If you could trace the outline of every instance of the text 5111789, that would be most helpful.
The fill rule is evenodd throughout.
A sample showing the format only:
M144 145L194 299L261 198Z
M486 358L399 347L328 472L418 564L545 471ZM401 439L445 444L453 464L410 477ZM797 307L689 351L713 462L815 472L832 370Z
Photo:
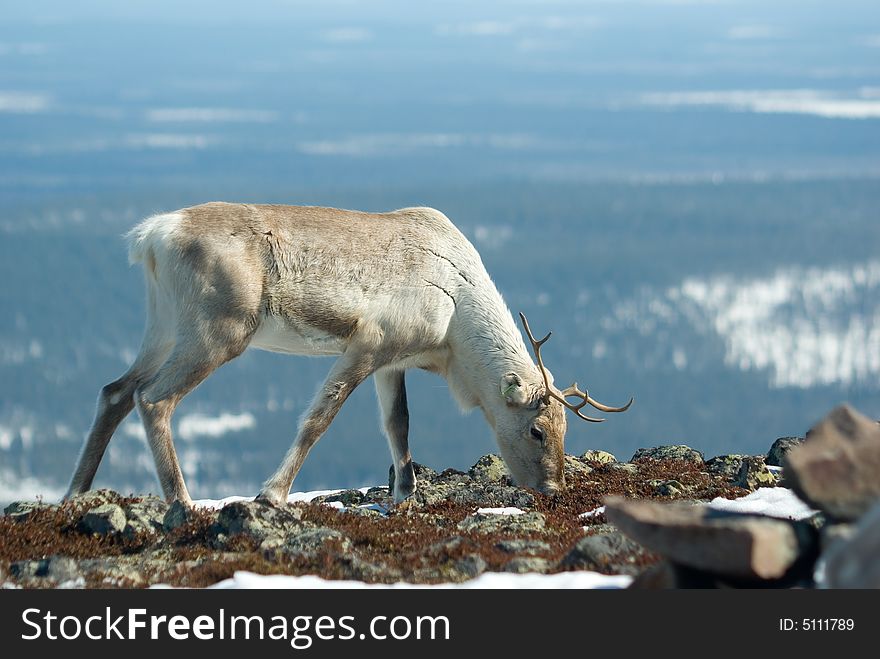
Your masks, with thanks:
M804 618L799 620L788 618L779 618L779 631L852 631L855 625L853 618Z

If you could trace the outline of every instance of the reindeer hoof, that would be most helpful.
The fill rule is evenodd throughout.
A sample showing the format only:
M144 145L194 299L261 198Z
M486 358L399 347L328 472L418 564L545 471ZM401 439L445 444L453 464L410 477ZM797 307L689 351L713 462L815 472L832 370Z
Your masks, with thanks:
M276 507L280 507L286 504L286 496L281 496L268 492L259 492L259 495L255 498L255 502L267 504Z

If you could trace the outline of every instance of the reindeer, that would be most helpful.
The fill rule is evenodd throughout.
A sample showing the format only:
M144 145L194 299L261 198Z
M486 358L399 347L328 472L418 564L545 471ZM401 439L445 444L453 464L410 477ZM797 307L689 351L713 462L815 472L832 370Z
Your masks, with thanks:
M416 479L408 443L408 413L404 374L407 368L420 368L443 376L462 409L480 408L493 429L502 458L516 484L553 494L564 486L565 408L587 421L599 421L580 412L588 404L605 412L624 412L631 404L613 408L597 402L575 385L558 391L539 351L550 335L536 341L523 314L521 319L538 361L534 365L509 311L471 243L442 212L429 208L409 208L378 214L319 207L237 204L214 202L148 218L128 233L130 262L144 265L147 303L146 327L141 349L126 373L100 391L95 419L85 441L66 497L88 490L115 429L136 406L141 417L165 498L191 504L172 440L171 418L179 402L212 372L250 347L297 355L339 355L302 420L294 442L277 471L265 482L257 499L277 505L285 503L297 471L353 390L372 374L395 472L394 499L398 503L415 492Z

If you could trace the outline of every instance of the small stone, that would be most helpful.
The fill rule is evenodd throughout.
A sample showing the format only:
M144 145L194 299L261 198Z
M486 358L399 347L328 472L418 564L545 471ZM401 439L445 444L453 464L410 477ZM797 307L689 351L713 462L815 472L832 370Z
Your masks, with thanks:
M607 519L622 531L649 550L656 552L681 565L735 578L752 579L775 579L783 577L796 561L814 551L816 543L815 531L806 524L752 515L746 515L714 510L707 506L625 499L621 497L608 497L605 502Z
M350 539L342 533L334 529L323 527L308 529L294 535L289 536L283 540L283 551L287 553L302 554L315 554L324 551L329 547L333 547L342 553L350 551L353 545Z
M547 572L551 569L552 565L548 560L542 558L532 557L516 557L509 561L504 567L504 572L520 574L529 573L537 573L542 574Z
M453 562L453 569L467 579L471 579L476 577L486 571L487 567L485 560L479 554L468 554L458 559Z
M484 483L496 483L508 480L508 471L501 457L495 454L489 454L483 456L469 469L468 474L472 479Z
M753 491L761 487L772 487L776 485L776 476L766 467L764 456L744 456L740 468L734 481L734 485Z
M844 404L835 409L810 431L805 441L788 452L784 459L785 483L805 502L824 511L832 518L840 520L854 520L865 514L880 497L880 424Z
M218 530L228 536L244 534L261 543L271 538L277 538L279 545L283 539L302 530L304 524L301 520L302 511L299 507L287 506L276 507L259 501L237 501L224 506L219 513L217 521Z
M362 503L376 503L386 505L386 506L391 505L393 498L392 491L383 486L376 486L368 489L365 493Z
M315 501L326 503L335 502L340 502L346 506L356 506L364 502L364 494L356 489L348 489L340 492L315 499Z
M641 448L636 451L631 461L634 462L647 459L658 460L675 460L691 462L701 464L704 462L702 453L685 445L668 445L651 448Z
M782 437L775 440L766 456L766 465L783 467L783 461L786 454L792 449L804 442L804 438L792 436L788 437Z
M164 516L168 509L168 504L163 500L156 497L146 497L141 500L129 504L124 507L127 523L123 531L125 537L133 537L139 534L154 534L163 529Z
M476 513L465 518L456 527L461 531L485 534L492 533L501 533L518 534L545 530L545 519L543 514L536 512L528 512L523 514L507 515Z
M46 576L48 571L49 559L41 559L39 560L21 560L10 563L9 568L10 576L20 581Z
M578 475L589 475L593 470L593 468L583 462L579 459L569 455L565 455L564 460L564 472L566 477Z
M512 554L525 556L529 556L546 552L549 552L551 548L549 544L545 542L537 540L521 539L506 539L498 542L495 546L502 551Z
M709 473L724 477L725 479L732 480L736 479L738 475L744 459L749 456L738 454L728 454L714 457L706 461L706 468Z
M591 462L605 464L613 463L617 461L614 455L608 452L600 450L588 450L580 456L580 460L587 462Z
M460 486L451 484L432 486L438 488L434 492L438 500L445 500L462 505L487 508L494 507L513 507L524 509L534 507L535 503L534 495L525 489L499 483L491 483L485 484L471 481Z
M651 479L648 484L653 487L655 495L672 497L681 495L686 492L686 488L680 481L672 479L670 480Z
M163 518L162 527L165 532L169 532L186 524L193 519L194 513L191 508L179 500L175 500L168 508Z
M123 531L127 523L126 516L121 506L114 504L103 504L88 510L81 520L80 525L81 530L90 533L101 535L106 535L118 533Z
M641 571L640 567L636 566L635 562L645 554L644 549L637 543L627 537L617 529L612 532L592 534L580 539L560 562L561 567L601 571L607 573L627 574L634 575Z
M875 589L880 588L880 532L880 501L858 522L849 536L840 539L832 544L823 556L825 566L824 575L825 585L831 588L842 588Z
M610 469L616 472L620 472L630 476L634 476L638 475L639 471L638 466L634 464L630 463L613 463L609 465Z

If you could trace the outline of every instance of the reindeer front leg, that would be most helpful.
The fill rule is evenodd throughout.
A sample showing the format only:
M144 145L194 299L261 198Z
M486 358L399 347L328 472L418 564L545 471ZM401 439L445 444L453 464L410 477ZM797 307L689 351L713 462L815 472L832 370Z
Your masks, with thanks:
M301 422L296 439L278 469L265 483L257 499L277 505L285 503L293 482L310 450L326 430L351 392L374 371L375 353L351 344L344 354L337 360Z

